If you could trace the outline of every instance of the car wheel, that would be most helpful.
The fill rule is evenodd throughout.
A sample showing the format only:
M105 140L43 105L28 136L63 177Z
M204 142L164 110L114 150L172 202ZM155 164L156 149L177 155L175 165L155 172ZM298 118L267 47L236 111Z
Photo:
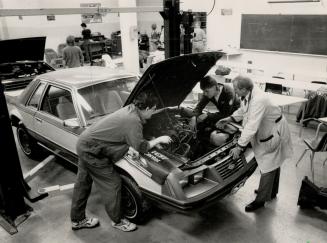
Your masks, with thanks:
M36 150L37 150L37 145L35 141L28 133L26 129L23 125L19 125L17 129L17 138L22 151L28 157L33 159L38 158L38 154Z
M131 221L136 223L140 223L144 222L147 218L149 210L150 210L150 206L149 202L145 199L137 184L131 179L125 175L121 175L122 181L122 210L123 216Z

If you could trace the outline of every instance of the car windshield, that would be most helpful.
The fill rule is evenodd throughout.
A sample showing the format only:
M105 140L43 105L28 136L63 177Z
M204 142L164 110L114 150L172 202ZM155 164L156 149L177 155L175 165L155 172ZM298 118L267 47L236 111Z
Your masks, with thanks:
M122 107L138 80L138 77L129 77L120 79L107 81L79 89L77 92L77 101L81 107L84 116L86 121L87 125L89 125L96 121L98 118L114 112Z

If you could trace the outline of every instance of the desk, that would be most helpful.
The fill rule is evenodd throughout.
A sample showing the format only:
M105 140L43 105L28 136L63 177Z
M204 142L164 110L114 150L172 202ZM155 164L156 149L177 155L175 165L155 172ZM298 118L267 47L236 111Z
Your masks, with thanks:
M260 85L261 84L271 83L276 84L282 85L283 87L287 87L291 88L300 89L307 91L316 91L320 89L322 87L326 87L327 89L327 85L321 84L312 83L303 81L299 81L287 79L283 79L273 78L268 76L250 75L245 75L248 77L252 79L252 81ZM224 77L231 79L235 77L235 74L231 74Z
M281 107L286 106L293 104L300 103L305 103L309 100L306 98L296 97L292 96L276 94L272 93L268 93L269 97L273 100L274 103ZM304 112L302 112L301 122L300 120L300 122L301 126L299 134L300 138L302 136L303 122L304 116Z

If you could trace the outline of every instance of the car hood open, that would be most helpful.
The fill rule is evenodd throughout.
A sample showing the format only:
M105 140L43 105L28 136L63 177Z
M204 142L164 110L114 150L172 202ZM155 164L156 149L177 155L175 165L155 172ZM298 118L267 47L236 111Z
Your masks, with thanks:
M44 51L45 47L46 37L32 37L28 38L24 38L4 40L0 40L0 63L10 63L20 61L39 61L44 59Z
M202 53L190 54L171 58L150 66L143 75L127 100L125 105L129 105L139 93L149 88L154 90L161 100L162 106L164 107L181 105L180 104L192 90L198 81L207 74L207 73L216 62L222 57L223 53L221 52L204 52Z

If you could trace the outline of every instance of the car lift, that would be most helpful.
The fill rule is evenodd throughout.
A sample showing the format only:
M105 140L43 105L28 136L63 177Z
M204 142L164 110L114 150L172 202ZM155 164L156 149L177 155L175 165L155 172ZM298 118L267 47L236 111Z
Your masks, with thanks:
M56 159L55 155L50 155L46 158L36 166L24 175L24 178L27 182L33 179L41 169L45 167L45 166ZM38 189L38 193L41 194L47 194L47 195L56 193L61 192L75 188L74 187L74 183L70 183L72 184L63 185L63 186L58 185L41 188Z

